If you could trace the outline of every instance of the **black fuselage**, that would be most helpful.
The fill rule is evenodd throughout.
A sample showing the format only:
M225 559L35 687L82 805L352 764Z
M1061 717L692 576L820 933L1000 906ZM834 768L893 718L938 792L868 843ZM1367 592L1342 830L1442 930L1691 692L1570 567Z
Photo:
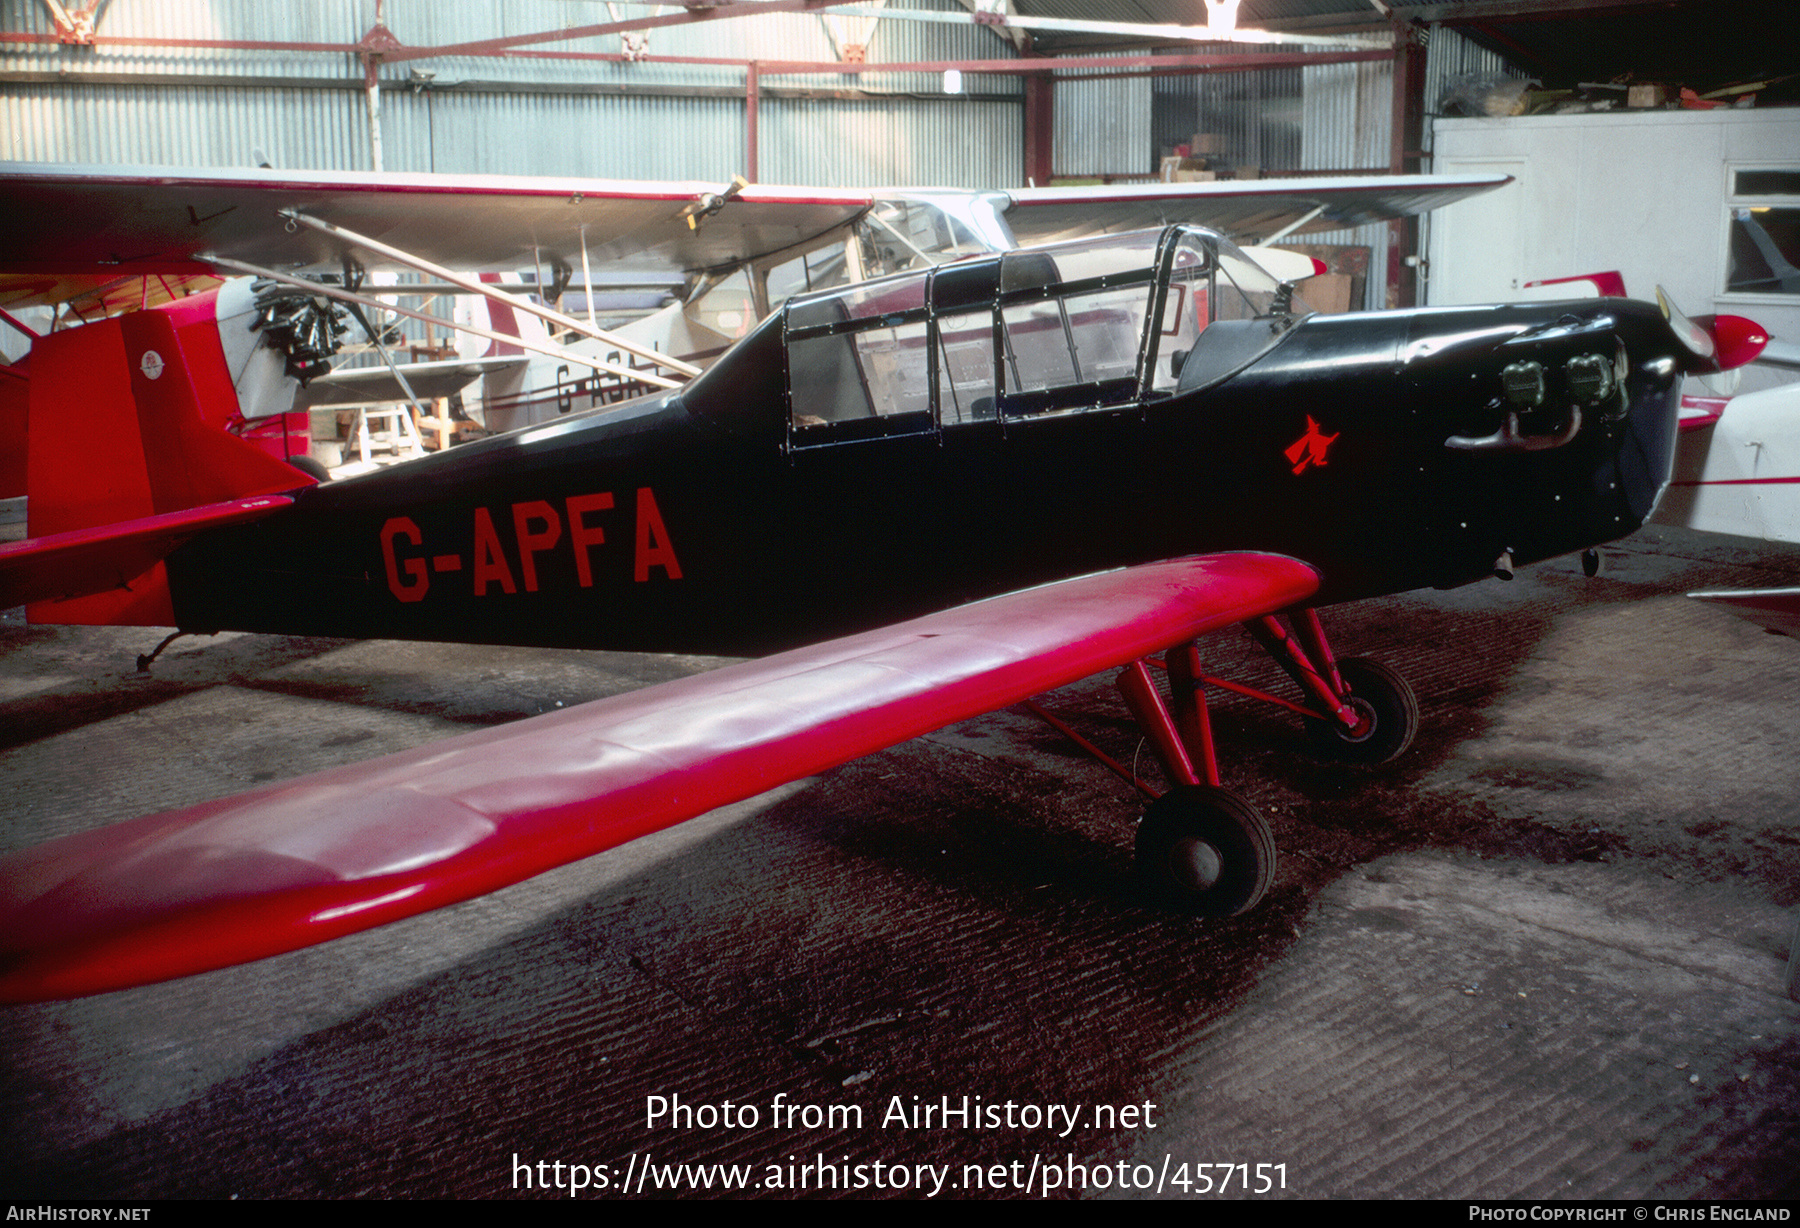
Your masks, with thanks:
M1148 376L1169 358L1151 337L1139 352L1136 380L1009 394L1004 370L989 403L952 420L939 366L948 325L930 310L911 314L937 390L925 412L814 427L791 369L799 327L779 312L686 389L479 442L367 475L300 491L292 507L257 524L208 533L169 562L177 616L184 628L728 654L759 653L1070 575L1192 553L1253 549L1289 554L1317 567L1323 603L1484 577L1504 551L1523 564L1628 534L1648 515L1670 472L1683 351L1655 308L1621 300L1590 301L1212 323L1159 390ZM1572 363L1611 370L1611 387L1575 386ZM1505 390L1536 370L1541 394ZM898 313L880 321L905 343Z

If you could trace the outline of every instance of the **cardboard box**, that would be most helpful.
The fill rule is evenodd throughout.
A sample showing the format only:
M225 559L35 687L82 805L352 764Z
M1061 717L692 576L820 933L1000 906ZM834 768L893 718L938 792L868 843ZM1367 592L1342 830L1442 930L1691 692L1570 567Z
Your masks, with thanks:
M1216 178L1215 173L1207 169L1206 159L1171 155L1161 159L1159 177L1164 183L1189 182L1210 182Z

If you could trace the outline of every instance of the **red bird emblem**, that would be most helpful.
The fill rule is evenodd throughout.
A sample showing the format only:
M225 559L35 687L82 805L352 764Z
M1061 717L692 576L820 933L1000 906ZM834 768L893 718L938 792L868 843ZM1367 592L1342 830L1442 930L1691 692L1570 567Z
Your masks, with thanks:
M1309 415L1307 419L1307 431L1302 437L1285 450L1285 456L1293 466L1293 471L1296 475L1302 472L1309 464L1321 467L1325 466L1327 449L1338 438L1338 434L1324 435L1317 421Z

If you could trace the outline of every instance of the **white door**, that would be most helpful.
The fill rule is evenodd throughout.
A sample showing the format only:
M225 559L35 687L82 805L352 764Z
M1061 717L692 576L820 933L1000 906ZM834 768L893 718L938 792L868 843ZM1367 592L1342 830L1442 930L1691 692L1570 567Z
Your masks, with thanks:
M1434 168L1444 174L1502 174L1512 176L1515 182L1435 211L1429 218L1428 261L1424 303L1434 306L1516 301L1521 298L1520 285L1531 276L1523 271L1523 218L1525 162L1523 158L1452 158L1439 159Z

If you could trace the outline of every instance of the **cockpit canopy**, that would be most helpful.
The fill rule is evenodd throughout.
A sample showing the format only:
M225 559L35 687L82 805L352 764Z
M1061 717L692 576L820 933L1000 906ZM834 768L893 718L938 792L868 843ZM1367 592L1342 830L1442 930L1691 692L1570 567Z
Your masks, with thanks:
M1236 372L1278 342L1307 308L1228 239L1195 227L1172 227L989 255L791 299L782 311L793 446L802 447L950 428L972 423L1129 407L1203 387Z

